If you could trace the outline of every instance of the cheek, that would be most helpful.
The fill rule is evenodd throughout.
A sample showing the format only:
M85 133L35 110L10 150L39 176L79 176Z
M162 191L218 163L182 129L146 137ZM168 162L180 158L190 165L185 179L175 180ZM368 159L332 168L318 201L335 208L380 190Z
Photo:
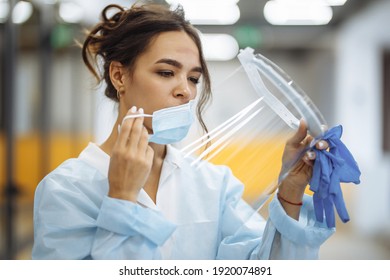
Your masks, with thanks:
M194 90L192 92L192 96L194 100L197 96L200 89L200 87L199 86L195 86Z
M138 108L143 108L148 115L150 112L150 106L154 99L156 94L156 86L151 81L139 79L135 79L128 84L126 92L126 104L130 109L134 104Z
M149 102L156 98L163 97L168 93L170 92L171 84L167 81L153 77L153 75L146 75L144 76L139 78L135 80L133 86L134 94L139 95L139 97L141 97L145 99Z

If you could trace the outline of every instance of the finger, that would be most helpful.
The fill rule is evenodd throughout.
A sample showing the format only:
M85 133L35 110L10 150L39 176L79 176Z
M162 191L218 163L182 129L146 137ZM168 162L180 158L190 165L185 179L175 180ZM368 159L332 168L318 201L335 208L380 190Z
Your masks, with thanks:
M301 142L302 144L302 146L306 146L310 145L311 141L312 143L313 137L309 135L307 135L307 137Z
M149 143L148 138L149 140L149 137L147 129L144 126L143 128L140 137L140 139L138 143L138 148L140 152L141 153L145 154Z
M123 120L121 125L119 133L118 140L120 146L124 146L127 144L129 135L133 125L135 118L128 118ZM126 116L133 115L136 113L138 107L134 106L127 112Z
M306 152L305 157L309 160L315 160L316 156L316 153L312 150L310 150Z
M144 126L143 127L144 117L142 116L140 116L135 118L131 129L129 135L127 145L131 148L137 149ZM137 113L142 115L144 112L145 111L141 108L137 111L139 112Z
M313 166L313 159L308 155L306 153L302 159L305 163L306 164L309 166Z
M295 145L300 145L307 135L307 127L306 122L302 119L301 118L300 123L298 129L296 132L287 142L288 143L297 146Z
M320 150L325 150L329 148L329 144L328 142L324 140L320 140L317 144L316 142L316 148Z

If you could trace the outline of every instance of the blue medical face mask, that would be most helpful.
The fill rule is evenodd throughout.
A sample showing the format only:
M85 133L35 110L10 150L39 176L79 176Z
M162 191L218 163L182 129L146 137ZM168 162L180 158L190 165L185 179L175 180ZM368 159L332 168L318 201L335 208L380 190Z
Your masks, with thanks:
M154 112L153 115L145 114L141 114L125 116L122 121L122 123L125 119L139 117L141 116L146 117L152 117L152 124L153 134L149 135L149 142L160 144L169 144L178 142L185 138L194 120L194 110L193 110L195 102L192 100L187 103L182 105L162 109Z

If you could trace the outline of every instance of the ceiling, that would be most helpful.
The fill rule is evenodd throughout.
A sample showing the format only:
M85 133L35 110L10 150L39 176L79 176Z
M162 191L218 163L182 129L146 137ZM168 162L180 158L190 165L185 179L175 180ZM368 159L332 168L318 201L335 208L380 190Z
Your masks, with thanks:
M290 48L326 48L331 47L335 32L341 24L374 3L383 0L349 0L342 6L332 6L333 14L332 20L327 25L311 26L273 26L266 21L262 12L265 4L269 0L240 0L238 4L240 11L240 19L235 25L229 26L197 26L201 31L206 33L225 32L237 37L243 29L248 31L248 27L254 35L256 35L261 39L255 47L279 49Z
M258 25L268 25L262 13L265 3L270 0L242 0L238 2L239 9L240 7L241 17L239 23L250 23ZM344 5L340 6L332 6L333 13L333 17L330 23L330 26L335 26L337 25L357 12L365 8L369 4L378 1L376 0L348 0Z
M265 4L268 0L240 0L238 4L240 11L240 19L233 25L220 26L202 25L196 26L204 33L226 33L231 35L239 41L240 46L250 46L256 49L260 48L265 49L269 48L276 49L293 49L327 48L331 47L335 32L340 25L351 17L367 8L370 5L376 2L390 0L349 0L342 6L332 7L333 11L333 17L328 25L314 26L274 26L268 23L265 19L262 12ZM84 24L90 26L99 18L101 10L108 4L115 3L124 6L129 6L136 1L124 0L84 0L80 1L76 0L63 0L68 2L73 1L82 7L84 11ZM29 20L21 29L21 40L22 46L31 46L36 45L37 35L32 29L38 30L37 27L39 20L35 14L35 19ZM46 18L50 18L50 12L56 13L55 10L58 5L54 5L50 10L41 3L46 3L51 1L58 4L61 0L32 0L35 5L36 9L41 9ZM163 0L156 0L153 2L166 2ZM81 28L76 26L75 30L81 30ZM218 9L214 12L218 13ZM52 18L56 18L53 14Z

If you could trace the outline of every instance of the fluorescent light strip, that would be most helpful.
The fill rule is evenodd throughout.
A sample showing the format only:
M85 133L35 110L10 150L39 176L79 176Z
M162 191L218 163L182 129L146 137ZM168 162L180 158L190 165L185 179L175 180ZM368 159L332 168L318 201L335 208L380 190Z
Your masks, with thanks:
M343 6L346 2L348 0L325 0L326 3L331 6Z
M0 1L0 23L6 22L7 19L9 14L10 6L8 2L4 1Z
M14 7L12 14L12 21L16 24L22 24L28 20L31 16L33 12L33 7L31 3L30 2L22 1L18 1Z
M82 7L77 4L73 2L61 2L59 8L59 15L62 19L63 20L68 23L77 23L82 21L84 16L84 11Z
M324 25L329 23L332 18L333 14L332 8L327 5L322 1L309 0L291 1L278 1L274 0L266 2L264 9L264 16L268 22L274 25Z
M203 48L204 55L206 60L221 61L227 61L233 59L237 56L239 49L238 43L234 37L230 35L226 34L200 34L201 39Z

